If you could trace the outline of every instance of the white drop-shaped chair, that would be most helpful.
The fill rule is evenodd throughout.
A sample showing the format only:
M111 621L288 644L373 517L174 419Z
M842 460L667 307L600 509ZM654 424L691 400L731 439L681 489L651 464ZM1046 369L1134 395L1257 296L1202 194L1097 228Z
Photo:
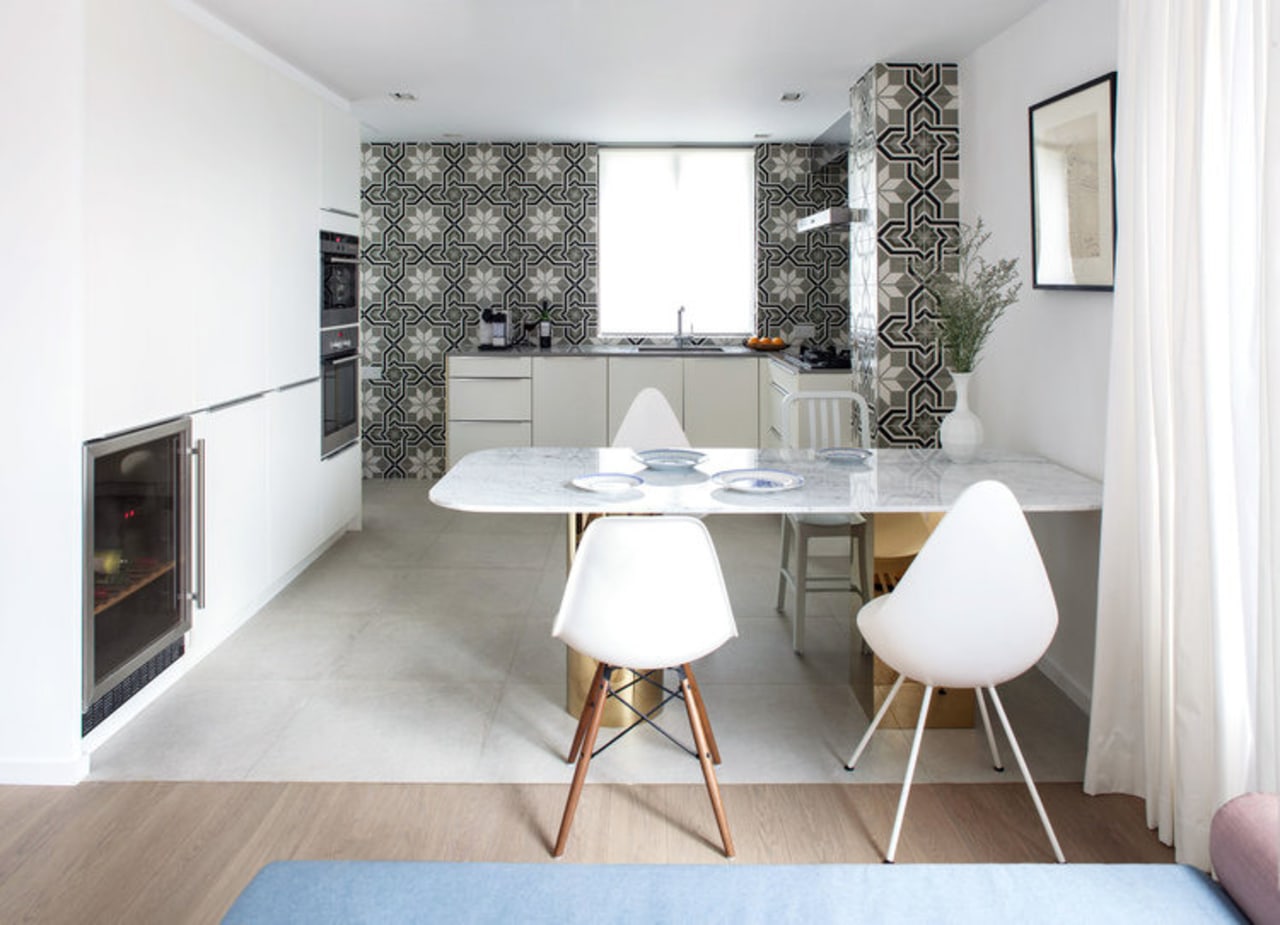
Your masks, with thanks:
M855 590L865 602L871 596L871 581L867 560L867 523L860 513L846 514L785 514L782 518L781 546L776 609L785 614L786 589L791 588L794 594L793 625L793 651L803 653L805 641L806 595L814 592ZM783 444L793 448L804 447L820 449L849 443L849 433L857 447L870 447L869 411L865 399L854 391L810 391L790 394L782 401L781 410ZM851 570L849 576L833 577L809 576L809 542L818 537L846 537L850 540ZM850 578L855 571L858 577L856 584ZM856 430L851 424L856 414ZM791 555L794 546L794 565Z
M591 758L642 723L651 725L699 759L727 857L735 854L713 766L721 758L690 663L712 652L738 634L717 556L707 528L695 517L606 517L590 523L576 552L552 635L598 663L567 759L577 763L553 854L562 856ZM596 741L606 700L614 696L615 668L630 668L638 677L625 676L624 684L651 684L661 687L665 696L657 708L674 699L684 701L694 745L690 750L651 720L655 710L645 714L620 697L614 699L635 714L635 720L597 750ZM671 668L679 678L678 688L666 688L662 669Z
M899 675L845 768L852 770L907 677L925 684L923 697L885 861L894 860L932 693L935 688L974 688L995 769L1003 770L983 695L984 688L993 703L1058 862L1064 862L1062 852L995 687L1029 670L1045 652L1057 629L1057 606L1039 551L1018 502L1007 486L997 481L982 481L966 489L931 534L894 590L861 607L856 620L865 643Z
M663 448L690 448L690 443L674 411L661 391L653 387L646 387L641 390L632 401L611 443L615 447L629 447L636 451Z

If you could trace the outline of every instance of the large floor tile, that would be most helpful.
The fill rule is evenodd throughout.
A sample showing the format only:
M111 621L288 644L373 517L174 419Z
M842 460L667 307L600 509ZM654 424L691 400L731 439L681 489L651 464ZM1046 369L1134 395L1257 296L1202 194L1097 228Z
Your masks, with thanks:
M305 702L246 773L249 780L364 781L462 781L474 779L478 755L502 687L496 684L446 684L405 681L338 681L313 685Z
M93 776L114 779L298 780L539 782L568 784L573 770L563 761L576 721L564 711L566 648L550 635L565 583L564 517L464 514L431 506L425 482L383 481L365 483L364 531L343 537L243 628L92 755ZM850 619L859 599L847 593L809 595L805 653L792 652L790 619L776 611L778 516L760 515L709 516L705 521L716 542L740 635L695 665L724 761L718 773L725 783L898 782L905 768L911 730L879 730L853 773L843 767L869 721L850 689L850 653L858 642ZM1087 717L1037 671L1002 686L1005 705L1037 780L1080 780L1087 736ZM651 730L640 729L610 747L591 765L593 782L701 782L697 760ZM1018 773L1002 733L998 736L1008 771L996 775L979 729L927 731L917 771L918 781L1016 780ZM675 702L664 709L663 723L680 741L690 741L684 709ZM814 566L838 574L842 560L819 557Z

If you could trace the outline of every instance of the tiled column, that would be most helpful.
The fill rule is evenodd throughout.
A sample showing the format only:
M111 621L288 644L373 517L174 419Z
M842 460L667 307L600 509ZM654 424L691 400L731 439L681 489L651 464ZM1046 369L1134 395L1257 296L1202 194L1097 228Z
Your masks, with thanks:
M958 71L950 64L892 65L876 64L857 83L851 91L852 131L849 165L850 206L868 210L868 219L851 230L851 334L856 358L855 383L874 407L876 443L882 446L933 446L941 417L948 411L953 400L940 349L934 340L932 305L912 268L938 264L954 253L953 237L959 221L959 140Z

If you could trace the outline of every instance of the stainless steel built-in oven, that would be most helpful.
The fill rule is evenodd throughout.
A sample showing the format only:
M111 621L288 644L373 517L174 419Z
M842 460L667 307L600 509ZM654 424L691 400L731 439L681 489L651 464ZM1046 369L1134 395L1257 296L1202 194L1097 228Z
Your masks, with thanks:
M329 328L357 324L359 307L359 243L357 236L336 232L320 231L320 328Z
M356 441L359 436L359 400L358 325L351 325L346 327L322 330L320 334L320 361L322 404L322 457L331 455Z

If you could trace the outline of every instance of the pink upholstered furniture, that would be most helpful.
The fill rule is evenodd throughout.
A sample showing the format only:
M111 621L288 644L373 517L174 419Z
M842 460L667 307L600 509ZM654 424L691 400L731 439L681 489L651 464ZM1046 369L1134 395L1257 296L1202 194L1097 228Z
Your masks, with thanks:
M1236 797L1220 807L1213 817L1210 834L1210 856L1216 876L1237 905L1255 925L1280 925L1280 867L1277 862L1280 845L1280 794L1251 793Z

